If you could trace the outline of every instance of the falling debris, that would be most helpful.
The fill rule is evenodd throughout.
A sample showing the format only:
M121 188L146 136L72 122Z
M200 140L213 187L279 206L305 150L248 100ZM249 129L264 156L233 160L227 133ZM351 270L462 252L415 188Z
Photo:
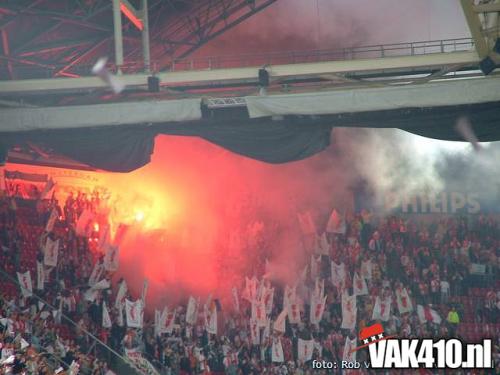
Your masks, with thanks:
M116 95L120 93L125 89L125 85L115 76L108 70L106 66L107 62L107 58L103 57L98 60L92 69L92 73L96 75L108 85Z
M480 151L481 147L479 141L472 128L472 126L468 118L464 117L460 117L455 125L455 129L463 138L463 139L471 143L475 151Z

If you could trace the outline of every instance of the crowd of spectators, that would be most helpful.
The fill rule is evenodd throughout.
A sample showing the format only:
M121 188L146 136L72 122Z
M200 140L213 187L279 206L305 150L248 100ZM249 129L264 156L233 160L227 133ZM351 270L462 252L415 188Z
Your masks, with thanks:
M229 305L220 307L218 334L208 334L201 307L196 324L186 324L186 305L178 306L172 333L155 334L154 317L146 313L143 329L128 328L119 310L114 308L118 282L110 271L101 276L114 286L99 290L92 299L87 299L88 281L96 262L103 262L98 250L97 235L90 229L87 236L76 236L75 223L85 209L95 211L100 199L98 194L69 194L62 205L53 198L31 208L24 207L25 200L6 196L0 199L1 284L13 283L17 272L32 271L35 296L24 298L18 288L11 290L0 289L0 360L11 373L51 374L58 369L61 373L76 374L76 365L82 374L109 375L117 372L118 360L113 351L125 356L126 351L139 351L163 374L301 374L322 373L312 369L311 360L342 361L346 337L355 338L363 327L373 324L372 315L376 297L391 298L393 302L389 319L383 323L386 334L411 338L444 338L462 336L460 326L465 320L490 327L486 337L494 338L494 357L498 372L500 340L500 290L499 278L500 234L499 221L492 217L447 217L418 222L409 218L393 217L367 220L362 214L346 218L344 234L327 234L328 250L316 255L319 236L313 235L305 239L308 249L318 262L313 276L310 263L306 273L297 276L298 296L302 299L301 324L291 324L287 321L285 333L274 331L272 327L261 329L259 344L253 343L249 328L252 304L244 298L243 279L239 290L239 312ZM354 272L361 274L361 262L371 260L371 277L367 278L368 294L357 297L357 322L354 330L342 329L341 291L330 279L331 262L345 265L346 277L343 286L352 296ZM37 290L34 263L23 263L24 247L29 246L30 237L26 231L36 231L36 261L43 263L46 238L59 241L59 259L56 267L46 267L44 290ZM325 281L326 308L319 324L309 324L309 297L317 278ZM400 314L396 305L396 291L404 288L408 291L414 308L412 312ZM270 322L274 322L284 307L284 285L276 284ZM429 306L443 318L440 323L422 322L416 312L416 305ZM313 357L304 362L298 360L298 339L315 341ZM280 337L284 355L284 362L273 362L271 352L273 340ZM45 225L54 207L58 213L57 223L50 232L45 231ZM111 328L103 328L103 302L110 308ZM468 317L464 304L465 298L475 298L476 306L473 315ZM367 350L357 351L356 361L367 361ZM486 290L479 298L472 291L477 289ZM22 220L30 220L30 226L21 228ZM365 369L360 369L359 373L370 373Z

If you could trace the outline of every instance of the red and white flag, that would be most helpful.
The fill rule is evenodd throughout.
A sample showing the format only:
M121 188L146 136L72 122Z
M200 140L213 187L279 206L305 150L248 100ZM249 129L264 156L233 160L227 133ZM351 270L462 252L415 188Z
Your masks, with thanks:
M190 296L187 307L186 316L186 323L193 325L196 324L197 320L197 314L198 304L194 297Z
M258 286L258 282L257 278L253 277L254 278L250 279L247 277L245 279L245 289L242 297L246 299L250 302L251 302L257 298Z
M297 299L296 286L290 288L287 284L285 287L284 294L284 300L283 304L284 308L288 308L289 305L293 303L297 303Z
M304 235L310 235L315 234L317 233L315 225L310 212L308 211L306 212L297 214L298 219L301 230Z
M56 209L54 207L51 211L49 218L46 224L45 230L48 232L52 232L53 229L55 224L58 217L58 213Z
M233 287L231 291L232 295L232 298L233 306L236 312L239 312L240 310L239 301L238 292L236 288L237 287Z
M111 271L112 272L117 271L119 264L119 247L108 243L103 246L104 252L105 250L104 263L104 267L107 271Z
M40 199L44 200L49 198L50 193L54 188L56 184L52 179L51 177L46 183L43 190L41 191L40 195Z
M251 318L252 320L256 321L260 328L261 327L265 327L267 324L266 307L263 300L259 300L252 301Z
M143 305L142 300L139 299L134 302L130 301L127 298L125 301L125 307L127 326L131 328L142 328L143 324Z
M325 308L326 304L327 296L322 297L316 296L314 292L311 296L310 315L310 320L311 324L319 324L322 318Z
M306 362L312 359L312 357L314 349L314 341L312 340L304 340L300 338L298 340L298 360L302 362Z
M337 264L333 261L331 261L331 279L333 284L339 289L343 289L345 285L345 280L346 276L345 267L344 263Z
M103 301L102 308L102 327L105 328L111 328L112 326L112 324L108 308L107 309L106 303L107 302Z
M206 330L209 334L213 334L216 335L217 333L217 310L215 302L212 302L209 308L205 317L205 326Z
M262 295L263 302L265 306L265 308L266 314L270 315L272 313L274 296L274 288L270 287L264 287Z
M93 269L88 281L88 285L92 287L93 286L100 280L104 270L103 264L98 261L95 262Z
M412 301L411 300L409 296L408 292L406 288L401 288L403 289L397 289L396 292L396 298L398 307L400 314L408 313L412 311L413 311Z
M120 283L119 288L116 297L115 303L115 307L118 308L123 307L125 300L128 288L125 280L124 280Z
M36 263L37 267L37 289L40 290L44 290L45 277L45 273L44 266L42 262L37 261Z
M315 247L315 253L321 255L329 255L330 251L330 245L329 243L325 232L323 232L321 236L316 236Z
M385 298L386 299L379 298L381 297L377 295L372 314L372 320L375 320L388 321L390 317L391 303L391 298L390 296Z
M58 255L59 245L59 241L58 239L53 241L48 237L45 244L44 249L44 264L51 267L56 267L57 265Z
M294 303L289 303L287 307L289 322L292 324L301 324L300 308L299 304L296 302L292 302Z
M417 312L419 319L422 324L428 321L431 322L435 324L440 324L442 320L439 314L428 306L417 305Z
M320 266L321 256L318 257L318 259L315 255L311 255L310 270L311 270L310 275L312 280L316 279L319 275L319 270Z
M326 232L330 233L339 234L345 234L346 230L346 226L345 219L335 210L337 209L333 209L326 227Z
M348 337L346 337L343 353L342 360L345 361L350 362L352 363L356 361L356 353L355 348L356 350L357 340L355 336L352 340Z
M273 325L273 330L278 332L285 333L286 328L286 324L287 310L284 309L277 317Z
M21 273L17 272L17 275L19 283L21 288L21 292L23 297L31 297L32 295L32 283L31 276L29 271L24 272L26 273Z
M358 296L367 295L368 293L368 288L366 282L364 278L359 276L357 272L354 273L353 282L353 290L354 294Z
M252 345L260 345L260 328L257 322L251 319L250 320L250 334Z
M89 231L89 225L93 218L93 213L89 210L85 209L80 215L76 223L75 227L75 231L77 236L87 236Z
M175 309L172 309L172 311L169 311L166 306L163 312L164 316L162 319L162 323L163 321L164 325L162 329L164 333L172 334L174 326L175 325L176 311Z
M284 362L284 354L282 345L280 339L276 337L277 338L273 338L272 347L272 362L276 363L280 363Z
M355 295L349 296L345 290L342 294L342 319L341 328L344 329L350 329L350 330L354 329L356 325L357 313L357 304Z

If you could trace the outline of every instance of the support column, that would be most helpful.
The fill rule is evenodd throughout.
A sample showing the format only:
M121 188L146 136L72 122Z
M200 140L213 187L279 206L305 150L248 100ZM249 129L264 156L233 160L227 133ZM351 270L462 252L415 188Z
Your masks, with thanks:
M150 52L149 27L148 8L148 0L142 0L142 23L143 21L142 40L143 50L144 68L146 73L150 73L151 69Z
M115 56L115 63L117 67L117 74L121 74L121 68L124 62L123 49L123 44L122 25L120 4L120 0L112 0L113 8L113 16L114 34Z

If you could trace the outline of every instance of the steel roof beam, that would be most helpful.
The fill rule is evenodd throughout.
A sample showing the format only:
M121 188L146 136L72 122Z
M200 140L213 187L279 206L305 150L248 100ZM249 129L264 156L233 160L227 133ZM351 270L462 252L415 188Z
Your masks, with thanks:
M268 68L272 79L289 78L296 76L318 76L326 74L341 74L366 72L387 72L392 70L399 71L405 70L410 71L427 67L435 67L440 69L444 66L476 66L480 59L475 51L470 52L436 53L435 54L356 60L277 65L273 65ZM179 71L158 73L157 75L162 85L181 86L214 82L222 83L227 82L258 82L258 67L241 68ZM42 92L59 91L75 91L106 88L106 84L96 77L82 77L71 79L67 78L35 79L12 81L0 81L0 94L15 93L33 94ZM147 87L148 74L132 74L119 77L129 88L138 87Z

